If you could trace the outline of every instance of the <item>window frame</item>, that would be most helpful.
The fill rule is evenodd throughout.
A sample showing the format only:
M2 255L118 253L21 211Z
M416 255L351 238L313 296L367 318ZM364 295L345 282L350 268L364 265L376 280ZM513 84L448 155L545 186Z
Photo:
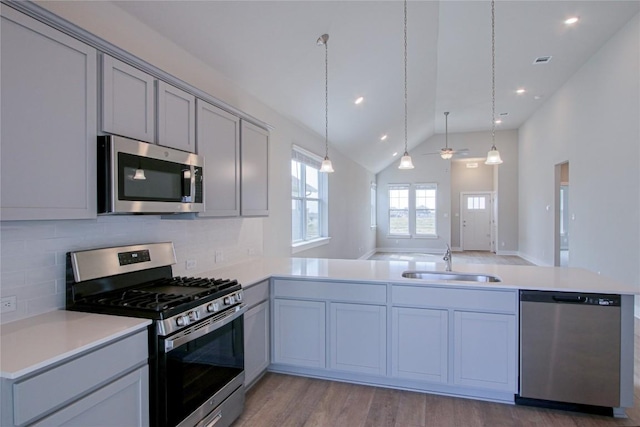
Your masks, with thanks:
M372 229L377 227L377 185L375 182L371 182L370 187L370 222L371 220L370 226Z
M413 232L414 232L413 236L417 238L437 238L438 236L437 229L438 231L438 214L437 216L438 189L436 183L422 183L413 185L414 191L413 190L414 209L413 226L414 224ZM429 209L418 209L417 204L418 195L417 191L423 189L434 190L433 203L434 207L433 209L434 233L418 233L418 211L427 210Z
M328 232L328 175L319 171L322 161L322 157L293 144L291 152L290 170L292 179L293 175L294 162L298 163L300 168L300 188L305 188L307 180L307 175L306 167L316 170L318 175L318 182L317 197L308 197L305 193L294 196L293 178L291 184L291 201L292 205L291 226L291 241L292 253L294 253L324 244L328 243L330 239ZM308 224L307 211L306 207L308 202L318 203L318 236L307 236ZM297 219L302 238L294 240L294 225ZM293 204L299 202L301 206L300 212L302 214L294 219Z
M387 192L388 208L387 216L388 222L387 237L396 239L401 238L434 239L438 239L438 183L392 183L388 184ZM434 203L434 234L418 233L417 218L418 220L418 211L423 209L417 209L417 190L421 189L431 189L435 190ZM397 211L398 209L391 209L392 201L391 191L395 189L408 189L408 233L392 233L391 219L392 217L392 211Z
M388 197L388 211L387 215L388 221L388 236L396 238L411 238L411 184L389 184L387 193ZM399 212L402 211L406 211L408 224L407 225L407 233L393 233L391 224L393 215L392 216L392 212ZM394 190L407 190L407 209L402 209L396 208L392 209L392 202L391 204L392 196L391 192Z

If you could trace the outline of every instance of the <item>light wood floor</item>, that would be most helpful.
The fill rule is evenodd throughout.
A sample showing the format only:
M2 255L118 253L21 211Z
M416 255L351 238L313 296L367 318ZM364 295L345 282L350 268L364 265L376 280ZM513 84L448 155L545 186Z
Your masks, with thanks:
M491 252L485 251L466 251L462 252L453 252L452 257L452 263L455 268L456 263L467 264L497 264L520 265L533 265L533 264L517 256L507 255L497 255ZM433 254L413 252L411 253L400 253L378 252L368 258L371 260L387 260L391 261L395 260L406 261L421 261L442 262L443 254Z
M628 419L621 419L570 412L487 402L336 382L278 374L268 373L247 393L245 411L232 427L256 426L263 427L279 426L355 427L363 426L380 427L513 427L551 427L640 426L640 321L636 318L634 386L635 392L634 407L627 410Z

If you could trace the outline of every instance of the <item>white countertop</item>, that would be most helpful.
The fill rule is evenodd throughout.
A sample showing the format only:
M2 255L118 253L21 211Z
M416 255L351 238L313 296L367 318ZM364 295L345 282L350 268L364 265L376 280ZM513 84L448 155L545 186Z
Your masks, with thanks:
M1 325L0 330L0 378L15 379L52 364L76 355L100 345L145 328L152 322L147 319L134 318L59 310Z
M484 283L449 281L427 281L403 278L401 273L407 270L428 270L445 271L445 263L405 261L357 260L307 258L258 258L222 268L201 273L202 277L211 277L237 279L243 286L247 287L274 276L337 280L354 280L368 282L401 283L413 284L426 283L442 286L501 289L513 289L622 294L640 294L640 288L635 285L623 283L581 268L525 266L520 265L456 264L454 256L453 272L488 274L497 276L503 281Z

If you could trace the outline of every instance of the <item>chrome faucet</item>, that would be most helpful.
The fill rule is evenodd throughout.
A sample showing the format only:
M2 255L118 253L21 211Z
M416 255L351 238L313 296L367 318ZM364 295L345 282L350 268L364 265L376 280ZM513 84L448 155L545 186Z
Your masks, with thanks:
M446 271L452 271L452 255L451 250L449 244L447 244L447 249L445 253L444 254L443 260L446 262Z

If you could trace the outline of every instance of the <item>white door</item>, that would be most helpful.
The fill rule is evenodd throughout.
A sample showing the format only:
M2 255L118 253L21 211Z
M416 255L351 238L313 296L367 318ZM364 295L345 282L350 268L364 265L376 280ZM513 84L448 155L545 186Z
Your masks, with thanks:
M461 211L462 215L461 222L462 250L491 250L491 193L462 193Z

